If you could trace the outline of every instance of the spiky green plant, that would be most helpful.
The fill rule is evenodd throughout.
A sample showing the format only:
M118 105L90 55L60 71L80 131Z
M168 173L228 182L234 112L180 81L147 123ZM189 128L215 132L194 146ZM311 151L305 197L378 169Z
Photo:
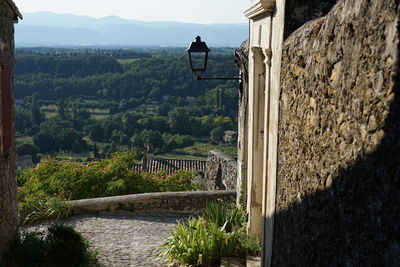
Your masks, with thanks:
M49 196L42 194L36 195L30 195L29 197L25 197L19 204L20 220L22 224L28 224L45 220L54 219L59 220L68 217L70 214L72 205L64 199L60 197L53 196Z
M208 204L204 217L192 218L185 223L178 222L178 228L172 232L172 236L163 244L163 250L162 255L171 263L178 263L182 265L199 266L219 266L220 262L222 256L242 256L249 252L256 255L260 249L259 243L257 239L251 237L246 234L246 225L247 217L245 212L241 209L232 204L216 202L212 202Z

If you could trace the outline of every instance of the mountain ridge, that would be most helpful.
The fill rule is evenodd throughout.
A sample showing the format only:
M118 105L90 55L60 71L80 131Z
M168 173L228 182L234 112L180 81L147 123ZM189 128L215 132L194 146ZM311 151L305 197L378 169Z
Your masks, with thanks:
M16 25L16 46L33 46L92 45L90 46L101 45L166 46L188 46L196 35L200 35L209 45L216 46L222 46L237 47L247 38L248 30L247 24L205 24L189 23L170 21L160 22L154 21L150 22L121 18L113 15L99 18L69 14L61 14L45 11L31 13L24 13L24 20Z

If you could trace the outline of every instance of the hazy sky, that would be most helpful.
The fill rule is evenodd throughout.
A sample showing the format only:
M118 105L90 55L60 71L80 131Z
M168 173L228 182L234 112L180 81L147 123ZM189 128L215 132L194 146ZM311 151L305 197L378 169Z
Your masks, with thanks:
M250 0L62 0L13 0L16 4L21 12L51 11L57 13L70 13L78 15L84 15L97 18L112 15L130 19L149 21L173 21L203 23L240 23L247 22L242 12L250 6Z

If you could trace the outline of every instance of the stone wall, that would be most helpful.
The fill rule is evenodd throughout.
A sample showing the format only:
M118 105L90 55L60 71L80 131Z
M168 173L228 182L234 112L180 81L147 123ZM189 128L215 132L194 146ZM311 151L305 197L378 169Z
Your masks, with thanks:
M249 40L245 40L242 44L240 48L236 49L235 54L235 61L240 71L240 75L242 79L240 82L239 93L238 123L237 157L237 180L236 184L237 194L237 203L242 204L245 208L247 205L246 201L247 169L247 144L248 140L247 135L247 131L248 105L249 83L248 59L249 51Z
M214 151L209 151L204 179L205 186L207 190L232 190L236 189L237 175L237 161L231 157L217 150L212 150Z
M232 190L228 191L205 191L183 192L171 192L155 193L137 194L121 196L79 200L71 201L73 205L72 210L74 214L93 213L108 211L128 211L140 213L153 214L196 214L201 212L205 209L207 202L216 200L230 202L235 201L236 192Z
M400 187L400 98L398 70L399 42L399 19L400 9L398 0L345 0L338 3L326 17L309 22L291 35L284 44L281 79L278 174L273 254L273 266L396 266L400 261Z
M16 187L15 147L13 147L9 152L2 152L2 138L3 134L1 133L2 125L0 125L0 260L4 252L13 240L18 226L18 215ZM0 51L6 50L14 52L14 21L15 15L4 0L0 0ZM2 118L2 113L1 100L0 103L0 118ZM1 69L0 67L0 80L1 78ZM0 91L0 97L1 95L1 89Z

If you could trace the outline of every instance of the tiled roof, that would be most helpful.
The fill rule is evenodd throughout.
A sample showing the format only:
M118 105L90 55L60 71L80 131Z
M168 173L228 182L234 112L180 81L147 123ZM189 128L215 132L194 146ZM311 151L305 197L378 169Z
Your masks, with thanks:
M174 159L152 158L143 158L143 164L134 164L134 170L138 172L143 172L154 173L160 171L164 171L168 174L172 174L180 170L191 171L204 171L206 168L206 160L200 160L178 159Z

